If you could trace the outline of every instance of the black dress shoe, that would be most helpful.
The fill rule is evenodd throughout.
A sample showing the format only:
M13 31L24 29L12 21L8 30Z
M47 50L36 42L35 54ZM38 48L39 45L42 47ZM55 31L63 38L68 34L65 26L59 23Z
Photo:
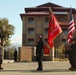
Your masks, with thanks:
M35 69L38 71L42 71L44 69L40 68L42 69Z
M69 69L69 70L74 71L76 71L76 69L72 67L70 68Z
M73 68L71 67L68 69L71 70Z
M0 70L5 69L1 67Z

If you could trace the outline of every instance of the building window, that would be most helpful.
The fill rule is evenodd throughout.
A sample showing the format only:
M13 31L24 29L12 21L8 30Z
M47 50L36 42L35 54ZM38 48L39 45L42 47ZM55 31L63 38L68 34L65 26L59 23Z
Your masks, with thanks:
M67 22L68 20L68 15L55 15L58 21L61 22Z
M54 14L60 14L58 15L62 14L65 15L63 14L67 15L69 13L67 12L54 12Z
M45 28L45 34L48 34L48 28Z
M48 23L49 21L49 19L47 18L45 18L45 23Z
M32 38L28 38L28 45L34 45L34 39Z
M64 34L68 34L68 32L66 28L62 29Z
M30 34L34 34L34 28L28 28L28 33Z
M46 38L44 41L46 45L48 40L48 39Z
M67 44L66 40L64 39L62 39L62 44Z
M34 23L34 18L28 18L28 23Z

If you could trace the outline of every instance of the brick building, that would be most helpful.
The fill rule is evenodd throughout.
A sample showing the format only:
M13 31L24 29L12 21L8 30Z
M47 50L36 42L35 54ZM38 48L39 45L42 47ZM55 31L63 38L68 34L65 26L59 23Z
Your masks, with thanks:
M67 32L69 24L69 16L70 8L63 7L52 3L45 3L47 4L43 4L35 7L25 8L25 12L27 13L20 14L22 21L22 30L23 28L22 34L22 38L23 36L22 41L22 45L25 46L32 45L30 46L36 45L37 39L38 36L41 35L43 36L43 40L45 44L47 43L47 39L48 29L49 13L49 8L50 6L55 15L59 23L61 28L62 28L63 32L67 38ZM62 42L62 43L66 43L65 39L64 39L63 35L60 35L60 37L59 35L57 39L56 37L55 44L58 44ZM76 23L76 11L73 7L72 10L72 12L74 17L75 25Z
M44 43L45 43L46 46L47 42L47 37L48 31L48 27L49 23L48 25L49 19L49 7L51 7L51 8L54 13L54 14L58 21L60 26L61 27L66 38L67 38L68 29L69 23L69 16L70 8L65 7L51 3L47 3L45 4L44 4L34 7L25 8L25 13L21 14L20 15L22 22L22 31L23 29L22 34L22 46L35 46L37 42L37 39L39 35L42 35ZM57 46L62 43L65 44L67 43L63 35L64 34L60 34L54 41L55 46ZM73 7L72 10L72 11L74 19L75 24L76 26L76 11ZM76 33L74 33L74 38L76 35Z

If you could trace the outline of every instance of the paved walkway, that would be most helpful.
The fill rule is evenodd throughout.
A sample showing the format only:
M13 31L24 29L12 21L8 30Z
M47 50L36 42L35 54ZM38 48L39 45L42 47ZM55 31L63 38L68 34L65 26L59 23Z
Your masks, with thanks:
M43 71L36 71L37 66L37 62L13 62L13 60L4 60L3 64L2 65L4 69L5 70L1 70L0 73L0 75L76 75L76 71L69 71L68 69L70 66L69 62L61 62L63 61L59 62L45 61L43 63Z

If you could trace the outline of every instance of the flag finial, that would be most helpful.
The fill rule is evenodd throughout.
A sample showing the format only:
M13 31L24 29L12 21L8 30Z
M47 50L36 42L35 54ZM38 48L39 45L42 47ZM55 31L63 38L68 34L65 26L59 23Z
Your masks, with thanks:
M51 7L50 6L49 9L51 13L52 11Z

